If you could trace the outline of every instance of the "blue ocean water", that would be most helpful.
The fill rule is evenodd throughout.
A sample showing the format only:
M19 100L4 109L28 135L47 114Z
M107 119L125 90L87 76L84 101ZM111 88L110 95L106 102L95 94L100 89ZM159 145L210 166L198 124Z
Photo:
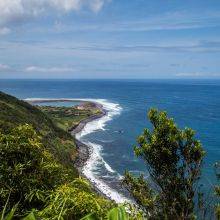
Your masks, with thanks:
M161 110L166 110L171 118L172 116L181 128L190 127L197 131L197 136L201 141L206 151L206 154L203 167L203 176L202 180L208 190L216 182L213 168L213 164L220 159L220 81L184 80L185 81L175 80L0 80L0 90L20 98L81 98L104 99L109 102L119 104L121 108L120 114L116 115L106 123L105 130L99 130L90 134L86 135L85 139L102 147L101 151L101 155L104 161L110 166L112 170L116 171L117 175L123 175L125 170L129 170L135 173L140 172L146 172L146 169L142 161L134 156L133 147L136 142L136 138L142 131L146 127L150 127L147 117L147 112L151 107L155 107ZM97 165L95 172L100 178L113 188L117 188L114 183L114 176L106 177L106 173Z

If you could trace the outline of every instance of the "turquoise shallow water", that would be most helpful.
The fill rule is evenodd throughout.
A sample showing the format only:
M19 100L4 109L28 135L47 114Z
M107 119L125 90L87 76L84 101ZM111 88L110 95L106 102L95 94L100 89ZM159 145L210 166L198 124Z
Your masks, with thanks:
M204 161L202 181L206 189L210 189L215 182L215 178L213 168L213 164L220 159L220 81L202 81L188 80L184 81L166 80L142 80L135 81L129 80L125 81L119 80L112 80L108 81L102 80L0 80L0 90L13 95L19 98L81 98L104 99L108 103L117 103L120 107L120 113L112 115L111 120L107 120L103 129L86 135L82 138L86 141L100 146L99 152L104 161L99 161L93 171L95 176L111 187L120 191L117 181L126 169L136 173L145 172L145 167L142 162L133 155L133 146L137 137L142 131L144 127L149 127L150 125L146 118L146 112L152 107L156 107L162 110L166 110L170 116L174 118L180 127L191 127L197 131L197 136L202 142L207 153Z

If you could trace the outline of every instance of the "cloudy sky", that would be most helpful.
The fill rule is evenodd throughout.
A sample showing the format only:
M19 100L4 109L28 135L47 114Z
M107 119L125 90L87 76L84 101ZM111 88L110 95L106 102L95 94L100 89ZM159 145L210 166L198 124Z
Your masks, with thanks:
M105 0L0 0L0 78L181 78L220 78L220 0Z

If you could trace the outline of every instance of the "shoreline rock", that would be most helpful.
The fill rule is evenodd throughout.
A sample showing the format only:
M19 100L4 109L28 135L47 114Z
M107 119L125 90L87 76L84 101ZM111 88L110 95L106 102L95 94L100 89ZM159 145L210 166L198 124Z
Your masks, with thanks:
M105 110L101 104L92 101L88 101L94 105L94 107L100 110L100 114L93 115L81 121L76 125L68 129L68 131L74 138L75 144L76 142L77 152L77 157L74 163L75 168L77 169L79 173L83 178L87 179L90 184L91 184L91 188L99 195L114 202L113 200L102 192L95 183L90 180L87 176L83 174L83 168L85 164L89 159L92 153L92 148L89 146L83 143L76 138L76 134L77 134L82 131L86 124L97 119L101 118L106 115L107 115L107 111ZM56 102L61 102L70 101L70 99L26 99L27 102L36 104L42 102L46 102L50 103L51 101ZM73 100L75 101L79 101L83 103L86 103L86 101L78 100Z
M86 125L88 123L97 119L101 118L106 115L107 115L107 111L104 109L102 105L94 102L92 102L101 112L101 113L97 115L93 115L88 118L81 121L78 125L71 128L69 130L72 136L74 137L77 149L77 153L78 153L77 157L74 163L74 164L78 171L81 176L88 180L91 185L92 189L98 194L101 196L114 202L113 200L102 192L95 183L90 180L87 176L83 174L83 168L85 164L89 159L92 153L92 148L87 145L83 143L80 141L75 137L77 133L81 132Z

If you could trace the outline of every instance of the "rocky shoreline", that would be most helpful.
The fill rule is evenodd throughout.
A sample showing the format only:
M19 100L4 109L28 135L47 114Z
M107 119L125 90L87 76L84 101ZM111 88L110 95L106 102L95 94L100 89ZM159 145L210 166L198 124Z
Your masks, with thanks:
M80 175L81 176L89 181L93 190L98 194L114 202L111 198L104 194L95 183L88 178L83 172L83 168L88 160L89 160L93 151L93 149L89 146L83 143L76 138L76 135L81 132L86 125L88 123L97 119L101 118L106 115L107 115L107 111L104 109L102 105L96 102L90 101L89 102L93 104L95 108L97 108L100 112L99 114L95 114L81 121L76 125L68 129L68 130L74 138L76 144L77 150L77 157L75 161L74 160L74 165L77 169ZM63 102L73 100L71 99L44 99L38 98L40 99L26 99L27 102L36 104L42 102L48 102L48 103L52 101L54 102L58 102L63 101ZM84 103L87 101L77 100L78 101Z
M92 121L100 118L106 115L107 113L106 111L101 104L95 103L93 101L93 103L97 109L99 109L101 113L96 115L93 115L83 120L76 126L73 126L75 127L69 129L69 130L74 137L77 133L78 133L82 131L82 130L85 126L88 123Z
M89 159L91 154L92 154L92 149L87 145L78 140L75 136L76 136L76 134L81 132L87 123L88 123L94 120L101 118L107 114L107 112L103 107L102 105L94 102L92 103L99 109L101 113L96 115L93 115L88 118L81 121L78 125L74 127L69 129L69 132L70 130L72 136L74 136L78 154L76 159L74 163L75 167L77 168L80 175L89 181L91 185L93 190L100 195L106 198L111 200L111 198L107 197L97 186L97 185L88 179L83 173L83 168L85 164Z

